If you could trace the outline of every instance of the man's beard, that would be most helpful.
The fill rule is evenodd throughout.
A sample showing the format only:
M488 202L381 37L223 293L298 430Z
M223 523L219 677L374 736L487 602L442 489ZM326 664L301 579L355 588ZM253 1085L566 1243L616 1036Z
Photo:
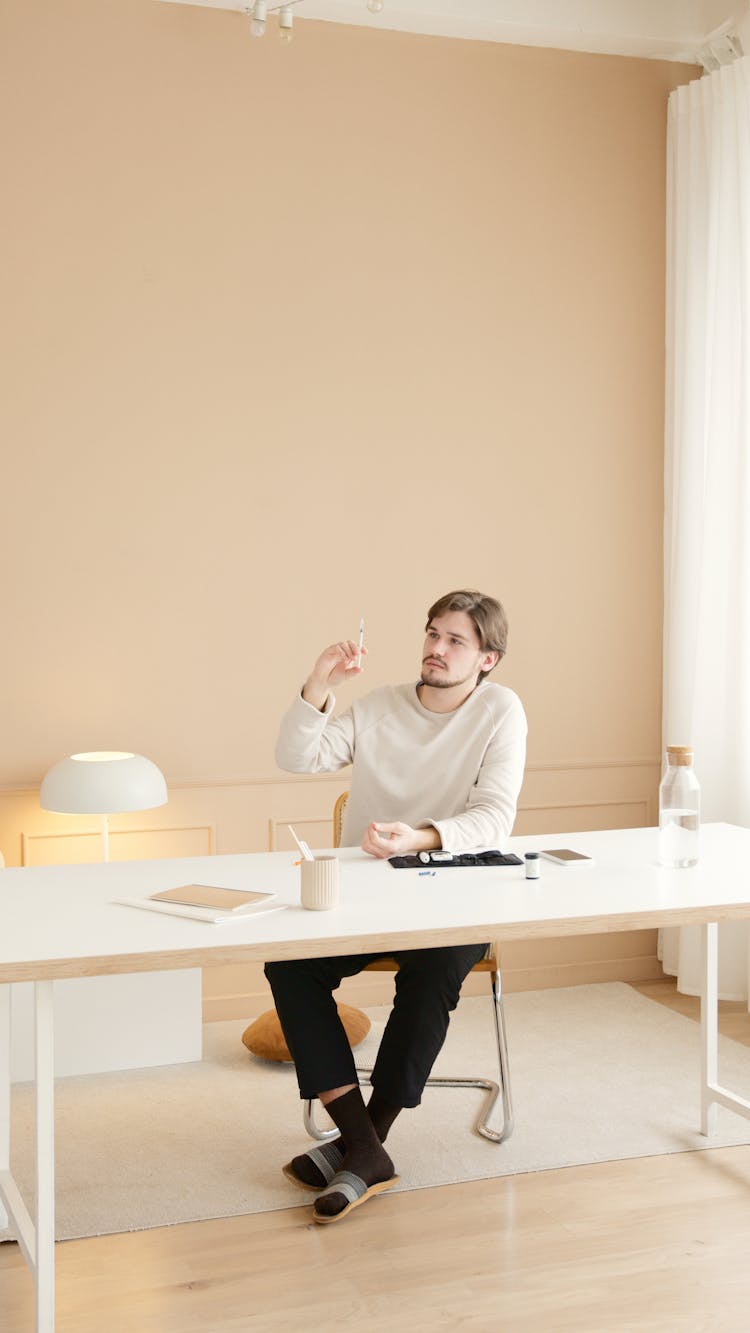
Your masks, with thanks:
M459 686L474 678L471 673L465 677L460 679L450 677L446 668L438 668L427 666L423 663L420 684L432 688L451 688L455 686ZM433 673L434 671L435 679L425 679L425 671Z

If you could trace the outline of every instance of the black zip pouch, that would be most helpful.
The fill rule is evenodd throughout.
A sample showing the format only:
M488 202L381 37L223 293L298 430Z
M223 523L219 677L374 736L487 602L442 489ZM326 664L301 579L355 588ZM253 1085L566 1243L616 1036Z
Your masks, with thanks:
M496 849L477 853L456 853L449 859L444 859L444 853L438 852L435 858L430 854L425 854L430 860L422 860L419 855L396 856L388 859L391 866L396 869L407 868L417 868L431 866L445 869L454 867L493 866L523 866L523 859L512 853L503 854Z

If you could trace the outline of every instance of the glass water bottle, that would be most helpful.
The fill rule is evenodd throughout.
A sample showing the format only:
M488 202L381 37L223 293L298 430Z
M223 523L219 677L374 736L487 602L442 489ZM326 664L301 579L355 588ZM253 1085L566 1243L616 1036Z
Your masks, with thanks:
M659 788L659 814L658 859L660 864L672 868L683 868L695 865L698 861L699 841L700 788L693 769L693 748L684 746L669 746L666 750L667 766Z

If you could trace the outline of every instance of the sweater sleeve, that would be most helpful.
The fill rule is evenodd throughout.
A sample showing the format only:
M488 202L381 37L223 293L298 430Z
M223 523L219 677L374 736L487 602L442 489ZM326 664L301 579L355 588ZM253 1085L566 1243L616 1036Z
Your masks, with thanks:
M354 755L354 725L351 710L336 719L332 715L336 700L331 693L322 712L310 704L299 694L282 719L275 754L277 764L283 770L296 773L334 772L353 762Z
M443 820L429 820L440 836L442 848L447 851L458 852L481 848L501 848L513 828L518 798L524 774L527 726L525 714L519 699L516 704L488 745L475 784L470 792L465 813Z

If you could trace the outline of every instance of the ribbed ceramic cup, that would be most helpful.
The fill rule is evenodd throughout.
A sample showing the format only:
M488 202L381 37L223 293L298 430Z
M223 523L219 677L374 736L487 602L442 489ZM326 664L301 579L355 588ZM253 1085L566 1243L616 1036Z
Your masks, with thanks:
M311 910L326 910L337 906L339 898L339 860L335 857L316 857L313 861L303 859L300 864L301 880L301 903L304 908Z

